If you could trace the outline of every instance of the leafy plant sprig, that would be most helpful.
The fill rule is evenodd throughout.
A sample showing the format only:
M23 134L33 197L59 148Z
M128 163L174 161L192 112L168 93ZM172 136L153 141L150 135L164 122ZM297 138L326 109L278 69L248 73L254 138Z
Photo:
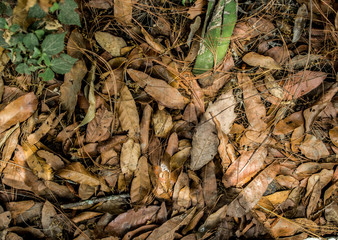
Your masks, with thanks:
M64 41L66 33L55 33L52 31L45 28L45 24L43 20L47 18L50 14L56 13L59 21L64 24L81 26L79 15L74 11L78 7L74 0L65 0L64 3L55 3L49 10L49 14L43 11L37 3L29 9L27 19L36 20L34 23L29 26L27 31L23 30L18 24L11 24L4 18L0 18L0 46L8 50L8 55L12 62L16 65L15 70L21 74L30 74L33 72L39 71L39 77L46 81L52 80L55 76L55 73L60 74L64 74L70 71L77 59L74 58L62 52L65 46ZM0 14L12 15L12 11L8 9L8 5L1 3L0 6Z

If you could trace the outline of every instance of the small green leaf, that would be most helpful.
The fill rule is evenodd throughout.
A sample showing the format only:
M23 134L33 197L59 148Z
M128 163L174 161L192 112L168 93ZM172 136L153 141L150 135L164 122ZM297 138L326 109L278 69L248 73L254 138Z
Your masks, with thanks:
M41 8L39 5L40 4L35 4L34 6L29 9L28 14L28 18L40 18L40 19L45 17L46 15L46 14Z
M28 59L27 62L27 64L38 65L38 61L35 59Z
M0 47L7 48L10 46L8 44L3 37L4 32L2 31L0 31Z
M54 58L51 62L51 67L54 72L60 74L64 74L70 71L73 65L78 59L73 58L70 56L66 54L61 54L60 57L56 58Z
M55 55L61 52L64 48L64 42L65 34L67 33L62 33L60 34L51 34L46 37L43 41L41 47L42 45L42 51L47 54L50 55Z
M38 65L39 63L40 65L43 60L46 66L50 66L51 62L50 57L46 54L44 52L38 61Z
M9 4L8 3L0 2L0 14L4 14L8 16L12 16L12 10Z
M79 14L74 10L78 7L75 1L73 0L65 0L64 3L60 4L60 12L58 16L58 20L59 19L61 23L69 25L76 25L81 27L81 24Z
M51 6L49 10L52 14L53 13L57 10L59 10L59 4L55 2L52 6L52 8Z
M48 68L43 72L45 73L40 73L39 76L40 77L45 81L49 81L54 79L55 75L53 71L49 68Z
M9 30L14 33L18 31L20 28L21 27L17 24L14 24L10 26Z
M45 31L41 29L37 30L36 29L35 33L38 39L41 40L42 40L43 37L45 33Z
M26 49L22 42L20 42L18 43L18 47L25 55L26 53Z
M41 56L41 52L38 48L34 47L34 49L33 53L31 57L33 58L37 58Z
M39 46L39 42L38 39L34 33L29 33L23 38L23 42L28 49L32 50L35 48L33 47Z
M29 66L29 71L34 72L37 70L41 69L43 67L39 66L38 66L33 65Z
M23 59L21 55L21 49L18 48L14 50L15 54L15 57L12 61L15 63L19 63L23 61Z
M0 18L0 29L5 29L7 25L7 22L5 18Z
M13 35L12 35L9 42L10 44L10 46L16 46L19 42L23 42L23 39L25 35L22 33L17 33Z
M31 72L29 69L28 65L25 63L20 63L15 69L18 73L23 74L30 74Z

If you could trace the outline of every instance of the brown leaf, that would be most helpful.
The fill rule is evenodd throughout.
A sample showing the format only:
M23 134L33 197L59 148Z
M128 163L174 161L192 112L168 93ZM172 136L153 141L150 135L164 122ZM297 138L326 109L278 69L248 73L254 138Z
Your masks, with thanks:
M323 58L323 56L322 55L310 54L311 55L305 54L307 55L297 55L290 60L288 64L288 68L294 69L296 70L304 68L306 65L307 64L311 64L316 61Z
M121 90L124 84L123 75L123 70L121 69L116 69L111 71L110 71L108 76L104 82L104 84L102 88L102 93L107 94L110 96L117 95Z
M14 151L15 150L18 143L20 132L20 128L16 128L14 132L11 133L11 134L6 141L5 146L2 152L2 160L0 163L0 174L3 170L7 165L7 163L11 158Z
M196 212L196 208L193 208L178 216L176 216L172 218L153 231L147 239L148 240L173 240L175 237L175 232L181 227L188 224L191 220Z
M130 25L132 24L132 18L133 4L136 2L133 0L114 0L114 16L117 20L118 21L123 24Z
M190 157L191 147L187 147L182 150L174 154L170 159L170 170L171 172L183 166L184 164L188 159Z
M67 54L74 58L81 59L83 55L83 52L86 47L86 46L85 42L81 33L79 33L77 29L75 29L71 32L67 45ZM84 73L80 74L81 75Z
M284 87L286 100L296 99L306 94L320 85L327 76L327 74L323 72L319 72L304 70L306 71L301 71L297 73L290 77L290 80L288 80Z
M269 56L275 60L275 62L279 64L280 65L284 65L284 64L289 58L290 54L286 46L278 46L274 47L265 52L265 55Z
M90 186L95 186L93 187L100 185L100 182L98 178L94 175L85 169L85 167L79 162L75 162L70 164L64 168L58 171L58 175L63 178L74 181L75 182L81 184L86 184Z
M146 41L149 45L150 46L157 52L161 53L161 54L165 53L166 50L165 50L164 46L163 46L152 37L143 27L141 27L141 31L144 36Z
M48 201L46 201L42 208L41 213L41 222L43 229L44 233L49 237L51 238L55 238L58 236L62 236L62 229L61 225L59 225L55 218L57 214L57 213L53 205Z
M298 166L294 173L298 176L301 177L308 177L322 169L333 169L336 164L337 166L337 163L326 163L310 162L306 162L308 163L303 163Z
M55 110L47 117L47 118L43 123L34 133L30 134L27 138L27 140L30 145L34 145L35 144L44 136L49 132L52 127L54 118L56 117Z
M303 31L305 27L307 18L308 16L308 12L306 4L303 4L298 10L296 15L295 20L293 31L293 36L292 43L296 43L300 38Z
M128 175L134 172L137 168L139 158L141 153L140 144L135 142L133 139L129 138L122 146L120 160L121 170L123 174L128 174Z
M322 141L318 139L315 136L308 134L305 137L304 141L299 147L302 153L308 158L315 160L319 160L320 158L324 158L329 156L330 154L325 145Z
M202 181L203 193L206 205L210 210L216 204L217 200L217 184L215 172L215 165L213 161L211 161L206 165L204 166L202 174Z
M187 11L188 17L188 18L192 20L193 19L197 16L201 14L202 14L203 10L202 12L204 6L206 5L206 0L196 0L192 6L190 7L189 8L188 13Z
M178 177L176 182L175 185L172 198L174 203L173 204L173 209L176 211L180 212L184 211L191 206L190 194L189 183L189 179L187 174L182 171Z
M33 92L29 93L24 95L25 96L20 97L7 105L1 112L0 110L0 133L1 133L10 127L16 124L17 123L22 122L29 118L35 111L37 108L38 103L38 99L37 98Z
M279 166L277 163L273 163L266 168L245 187L242 191L228 206L227 215L234 217L241 217L250 211L258 202L263 195L268 186L273 180L279 171Z
M108 111L106 108L102 107L103 108L99 108L96 112L95 117L87 126L86 135L86 142L99 142L107 140L110 136L110 128L114 117L112 112Z
M127 71L133 81L137 82L147 93L157 101L166 107L176 109L183 109L185 105L185 101L183 97L178 90L172 87L164 81L162 80L150 77L149 75L143 72L132 69L128 69Z
M150 206L146 207L143 207L137 210L133 209L127 211L119 215L112 221L108 224L104 231L110 234L117 236L121 236L121 237L128 231L132 229L136 228L145 224L152 220L152 219L158 211L160 207L158 206Z
M65 74L64 81L64 82L60 87L60 93L61 91L60 100L61 104L66 111L67 109L68 115L68 119L69 121L75 109L75 107L77 103L77 97L79 92L81 88L81 83L87 72L88 71L85 62L82 60L80 60L75 63L70 72Z
M135 172L135 176L131 184L130 194L131 200L132 203L136 203L145 202L146 198L146 197L149 193L151 189L151 187L148 170L148 165L147 158L143 156L139 159L139 160L137 168Z
M302 111L298 111L298 112L293 113L284 119L279 121L276 125L273 131L273 134L278 135L284 134L288 134L292 132L295 129L303 124L304 124L304 119Z
M218 226L220 222L221 222L225 219L228 208L228 207L229 206L225 205L219 209L215 212L209 215L203 224L199 227L198 232L199 232L203 234L212 229Z
M152 110L153 110L149 104L147 104L143 110L143 113L140 125L140 140L141 150L142 154L145 154L147 152L149 144L149 130L152 112Z
M227 170L223 176L223 180L222 181L225 187L228 188L232 186L236 186L241 187L251 179L256 173L262 169L265 163L265 160L267 156L267 150L265 147L261 147L255 150L246 151L233 162Z
M108 9L112 7L113 5L113 0L90 0L86 5L89 7L101 9Z
M95 192L95 187L87 185L88 184L80 184L79 188L78 189L78 195L82 200L86 200L93 196L93 195Z
M118 106L118 110L119 118L122 130L127 131L130 137L138 137L140 131L139 118L138 111L134 100L127 86L125 86L121 89L120 96L121 96L120 101Z
M272 58L268 56L261 55L254 52L250 52L243 56L242 60L249 65L254 66L258 66L263 68L272 69L281 69L281 66Z
M264 104L263 104L258 92L254 86L251 79L246 75L240 72L237 76L240 85L241 85L243 92L243 96L245 107L245 112L248 120L252 128L258 131L262 130L267 128L267 124L263 121L266 116L266 112Z
M36 150L38 149L34 146L35 145L31 146L28 144L24 143L23 148L25 152L26 156L26 160L27 164L36 176L45 180L52 180L53 176L52 169L46 162L46 161L35 154Z
M173 123L171 115L164 109L163 110L159 110L153 115L152 122L154 129L155 135L156 137L165 138L167 137L173 126Z
M76 216L71 219L74 223L77 223L91 219L99 216L103 214L102 213L89 211L85 211L87 212L82 212L80 213Z
M95 34L95 38L96 40L102 48L108 52L114 57L122 56L121 55L121 50L122 48L127 46L127 45L123 38L115 36L107 32L96 32ZM114 10L116 7L115 5Z
M271 225L271 232L273 236L273 237L277 238L281 237L294 236L296 233L304 231L304 227L300 224L296 222L300 220L307 226L316 226L316 224L312 221L308 219L302 218L303 219L298 218L298 219L289 220L282 218L277 218Z
M55 170L58 170L64 167L64 163L61 159L61 158L51 152L49 152L45 150L38 150L37 153L38 156L44 159L47 163L49 165Z
M337 148L338 146L338 126L335 126L335 127L329 130L329 135L332 142Z

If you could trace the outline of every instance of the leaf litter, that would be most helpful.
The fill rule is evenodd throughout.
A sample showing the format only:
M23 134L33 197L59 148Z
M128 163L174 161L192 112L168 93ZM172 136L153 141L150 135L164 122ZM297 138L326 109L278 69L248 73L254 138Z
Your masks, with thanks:
M193 74L195 61L207 61L198 50L204 40L203 26L210 28L217 34L221 31L213 23L208 26L207 14L218 14L212 10L213 1L153 1L91 0L77 8L86 27L67 29L65 52L77 60L69 73L47 82L41 82L34 76L13 76L4 49L0 48L0 139L3 206L0 210L0 226L6 239L25 237L56 239L187 239L275 238L304 239L310 236L321 237L337 234L337 156L338 151L336 113L337 78L334 70L335 66L337 39L334 34L337 20L332 1L320 2L311 7L307 2L290 0L286 6L283 1L275 0L262 9L250 2L239 1L236 24L222 10L222 25L235 28L231 36L223 36L225 42L230 41L229 49L221 60L216 57L206 64L220 63L198 75ZM21 22L26 16L17 14L19 10L26 14L29 7L38 4L44 10L57 1L18 1L14 16L15 21ZM225 5L233 1L218 0L217 9L228 9ZM214 49L210 49L210 57L219 46L215 43ZM220 16L209 16L210 21ZM0 9L7 6L0 2Z

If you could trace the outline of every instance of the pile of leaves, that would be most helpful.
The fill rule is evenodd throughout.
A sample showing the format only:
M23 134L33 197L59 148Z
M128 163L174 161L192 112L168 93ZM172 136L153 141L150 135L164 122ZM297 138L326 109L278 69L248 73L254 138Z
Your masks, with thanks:
M207 1L113 0L77 1L77 6L71 4L71 11L79 14L81 23L70 26L59 24L61 11L44 22L55 22L55 31L65 37L66 47L56 53L77 60L69 64L69 72L56 72L48 82L33 69L25 74L15 71L16 66L9 62L8 50L0 48L0 101L1 190L0 223L1 237L5 239L156 239L171 240L258 238L304 239L310 236L323 237L337 234L338 214L338 179L337 156L338 152L337 97L337 65L338 22L337 5L334 1L272 0L263 5L255 1L238 1L238 20L234 28L228 52L220 64L200 74L193 74L192 70L202 42L201 34ZM5 12L7 4L13 4L13 19L18 18L36 4L47 13L56 1L20 1L16 4L8 3L0 5L0 10Z

